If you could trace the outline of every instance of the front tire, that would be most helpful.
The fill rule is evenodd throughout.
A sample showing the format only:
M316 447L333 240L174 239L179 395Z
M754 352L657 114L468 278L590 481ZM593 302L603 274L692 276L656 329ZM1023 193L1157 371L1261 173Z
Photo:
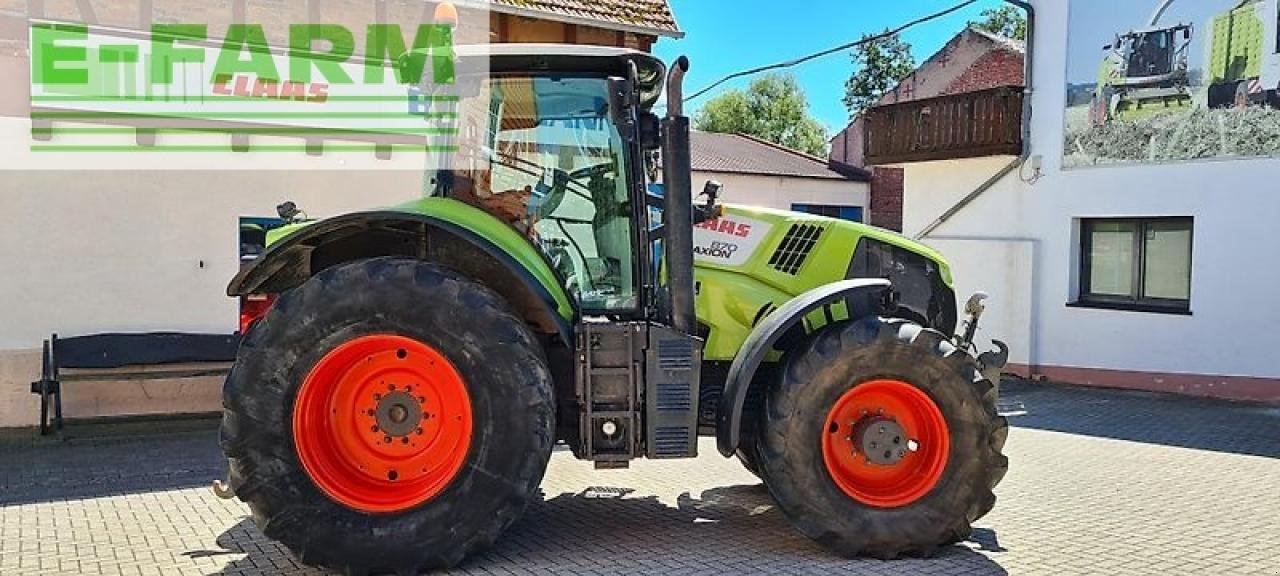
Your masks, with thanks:
M993 489L1007 471L1007 460L1001 453L1007 432L1007 422L996 414L996 388L982 377L972 357L951 345L940 333L903 320L869 318L824 329L788 358L781 377L765 396L764 431L756 440L767 487L799 531L842 555L891 558L903 555L930 555L940 547L968 537L972 523L994 507Z
M255 522L267 537L280 541L304 563L347 572L411 572L453 566L468 555L489 546L522 512L542 479L553 443L554 418L551 377L542 351L530 330L494 292L448 269L415 260L379 257L329 268L283 296L246 339L224 387L221 444L229 460L231 489L251 508Z

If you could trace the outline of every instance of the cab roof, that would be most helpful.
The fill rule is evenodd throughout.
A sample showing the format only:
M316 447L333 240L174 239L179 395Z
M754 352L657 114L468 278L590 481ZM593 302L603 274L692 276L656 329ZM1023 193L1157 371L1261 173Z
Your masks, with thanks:
M666 66L661 60L648 53L626 48L586 45L523 43L459 45L454 48L455 56L461 60L476 58L488 58L487 69L489 74L533 73L595 74L626 77L629 62L636 64L642 107L649 108L656 102L661 93L666 73Z

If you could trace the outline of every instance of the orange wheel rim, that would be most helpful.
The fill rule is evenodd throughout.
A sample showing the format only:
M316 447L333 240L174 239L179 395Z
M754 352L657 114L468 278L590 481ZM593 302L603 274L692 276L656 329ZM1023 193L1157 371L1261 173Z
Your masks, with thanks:
M453 365L434 348L414 339L395 335L370 335L352 339L324 355L305 377L294 405L292 432L297 454L308 476L332 499L354 510L375 513L397 512L418 506L441 493L461 470L470 445L473 422L470 400L463 380Z
M861 503L874 507L891 508L912 504L930 492L942 477L949 454L949 433L946 421L935 403L924 391L901 380L879 379L860 383L844 393L829 411L822 434L822 443L824 463L833 481L848 496Z

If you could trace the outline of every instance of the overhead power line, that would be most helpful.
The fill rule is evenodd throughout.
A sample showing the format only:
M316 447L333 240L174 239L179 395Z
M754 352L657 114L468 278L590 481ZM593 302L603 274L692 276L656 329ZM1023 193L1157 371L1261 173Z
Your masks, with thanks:
M912 27L938 19L951 14L977 2L977 0L967 0L949 8L917 19L890 30L831 48L790 60L737 72L726 76L685 98L684 102L688 102L705 94L731 80L772 70L791 67L825 56L850 49L861 45L893 36Z

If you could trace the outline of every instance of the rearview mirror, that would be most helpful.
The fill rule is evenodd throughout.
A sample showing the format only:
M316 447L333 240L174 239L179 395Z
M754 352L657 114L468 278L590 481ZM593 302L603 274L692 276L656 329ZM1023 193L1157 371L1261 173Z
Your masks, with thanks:
M626 79L619 77L609 77L608 82L608 106L611 121L626 135L629 131L625 129L633 122L632 112L635 102L633 84Z
M694 206L694 222L697 224L711 220L716 220L722 216L722 206L718 203L718 199L723 188L722 184L715 180L708 180L705 184L702 193L698 196L705 196L706 200L703 204Z

